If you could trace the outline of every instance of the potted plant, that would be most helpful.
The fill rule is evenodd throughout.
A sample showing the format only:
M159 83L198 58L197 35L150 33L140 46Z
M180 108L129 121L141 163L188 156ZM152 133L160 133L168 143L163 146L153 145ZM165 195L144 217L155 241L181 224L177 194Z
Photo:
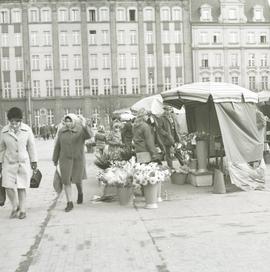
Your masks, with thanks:
M141 164L137 163L135 166L133 177L134 179L134 183L143 186L145 199L146 203L145 208L154 209L152 208L157 208L158 194L158 187L159 183L163 182L170 176L170 172L168 168L152 162L153 163L145 164Z
M173 169L172 172L171 177L171 181L173 184L182 185L186 182L187 177L190 170L188 166L187 165L183 165L176 169Z

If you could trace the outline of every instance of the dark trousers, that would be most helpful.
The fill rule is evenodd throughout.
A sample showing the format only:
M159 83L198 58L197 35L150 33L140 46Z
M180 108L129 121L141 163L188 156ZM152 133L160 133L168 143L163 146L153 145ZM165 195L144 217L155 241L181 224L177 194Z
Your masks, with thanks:
M165 148L165 158L167 162L168 167L172 168L173 167L171 155L170 148L171 150L171 146L166 145Z

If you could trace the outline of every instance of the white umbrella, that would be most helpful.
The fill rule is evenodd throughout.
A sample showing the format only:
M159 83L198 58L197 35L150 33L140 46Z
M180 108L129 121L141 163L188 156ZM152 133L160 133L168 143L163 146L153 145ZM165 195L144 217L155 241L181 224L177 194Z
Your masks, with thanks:
M151 114L159 115L163 113L163 100L160 94L159 94L157 95L156 95L145 97L135 103L131 108L131 110L136 112L143 108L147 111L153 113Z
M131 113L125 113L127 112L120 114L120 120L122 121L126 121L134 119L136 117Z

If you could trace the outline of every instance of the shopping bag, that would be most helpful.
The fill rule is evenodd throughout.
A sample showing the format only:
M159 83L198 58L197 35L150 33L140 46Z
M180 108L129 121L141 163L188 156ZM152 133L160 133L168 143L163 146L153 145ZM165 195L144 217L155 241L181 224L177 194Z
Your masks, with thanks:
M61 176L57 168L56 168L53 181L53 185L54 189L56 192L56 193L60 194L63 188L62 179L61 181Z
M4 206L6 199L6 192L4 187L2 187L2 176L0 172L0 206Z
M37 170L33 170L33 172L30 182L30 188L38 188L40 184L42 177L42 175L39 169L35 169Z

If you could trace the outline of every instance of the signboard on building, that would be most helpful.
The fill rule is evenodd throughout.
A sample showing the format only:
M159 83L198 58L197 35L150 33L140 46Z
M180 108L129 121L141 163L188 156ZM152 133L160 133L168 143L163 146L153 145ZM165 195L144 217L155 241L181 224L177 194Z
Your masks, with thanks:
M46 125L47 123L47 116L48 114L46 109L45 108L41 108L40 111L40 126Z

